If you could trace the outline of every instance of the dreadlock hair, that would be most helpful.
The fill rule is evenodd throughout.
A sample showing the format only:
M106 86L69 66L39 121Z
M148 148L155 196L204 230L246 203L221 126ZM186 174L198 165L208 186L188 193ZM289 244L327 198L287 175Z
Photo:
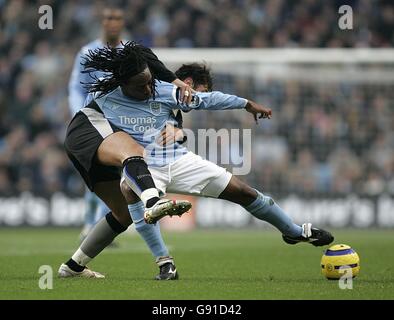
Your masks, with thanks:
M129 41L125 43L121 42L123 48L113 48L108 45L102 48L98 48L93 50L89 50L87 54L83 57L84 61L81 63L85 68L84 73L89 73L90 77L95 81L87 83L82 83L89 92L100 92L99 97L102 96L127 83L129 79L145 70L145 68L149 67L144 54L145 47L133 41ZM152 81L151 87L153 96L153 99L155 96L155 76L151 69ZM107 73L102 77L92 76L91 72L100 71Z
M205 64L193 63L189 64L183 64L175 73L176 76L181 80L183 80L189 77L191 77L192 78L195 85L203 85L203 86L207 85L209 93L211 91L212 91L213 84L212 83L212 77L210 73L210 71Z

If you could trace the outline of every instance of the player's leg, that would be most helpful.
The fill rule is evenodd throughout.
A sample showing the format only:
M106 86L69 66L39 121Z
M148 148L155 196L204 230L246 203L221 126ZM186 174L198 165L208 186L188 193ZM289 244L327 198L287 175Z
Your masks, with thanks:
M122 163L126 163L122 172L132 178L129 170L140 176L133 181L141 179L142 187L136 183L140 191L140 196L148 202L152 197L143 197L141 195L147 189L154 189L158 197L153 181L150 185L144 178L151 173L144 171L144 159L135 159L137 169L142 166L142 170L134 170L130 164L134 161L127 161L128 158L138 154L142 155L142 148L129 136L110 124L103 114L94 109L85 108L73 118L68 128L64 145L68 156L85 181L86 185L103 199L112 211L103 219L98 222L80 247L67 264L62 264L59 270L59 276L64 277L71 276L102 277L102 275L93 272L84 267L87 263L106 247L118 234L124 231L131 221L126 202L120 190L119 182L120 178L118 169ZM166 213L171 205L159 203L159 199L150 210L158 213L162 210ZM105 187L100 187L103 183Z
M238 204L242 206L258 219L267 221L279 229L282 233L294 236L301 236L301 227L293 223L289 217L270 199L247 185L224 169L209 161L203 159L199 156L192 153L189 153L172 165L171 170L172 174L171 178L171 182L168 187L168 192L182 193L186 192L201 196L224 199Z
M238 204L244 207L249 212L258 219L266 221L274 226L282 232L282 234L294 237L299 237L302 233L302 228L293 222L289 216L276 204L272 198L254 189L233 175L228 184L224 190L219 196L220 199L224 199Z
M110 166L123 167L124 176L127 177L126 182L129 186L143 202L146 207L152 207L159 199L159 195L152 178L147 165L143 158L144 148L126 133L122 131L119 131L107 136L100 145L97 151L96 158L99 163L105 165Z
M77 276L102 278L103 276L86 268L86 265L100 253L120 234L125 231L132 222L128 209L127 204L121 192L118 180L98 182L94 186L94 191L105 203L109 207L111 211L94 226L78 249L66 263L61 265L59 272L59 277L66 277Z
M110 123L104 118L102 114L92 109L87 109L83 112L78 112L71 122L68 128L64 145L68 156L85 181L86 185L100 197L112 211L97 223L77 251L69 261L61 266L59 270L59 275L63 277L79 275L89 277L101 277L101 275L95 273L85 268L85 265L108 245L119 233L123 232L132 221L128 212L127 205L120 191L119 183L120 177L119 168L100 165L97 161L97 150L105 139L114 133L115 129L111 127Z
M125 132L120 131L112 134L105 138L97 150L97 161L101 164L111 166L123 167L122 175L126 183L130 188L141 200L147 209L145 213L145 219L149 219L151 223L154 223L167 214L177 215L181 215L186 212L192 207L189 201L174 201L166 199L160 199L158 191L155 186L153 179L146 163L143 157L144 148L140 145Z
M273 199L252 188L237 178L233 176L223 168L190 152L171 166L171 182L168 186L168 192L181 193L188 193L207 197L220 198L239 204L257 218L268 222L280 230L285 237L284 240L289 243L292 242L308 241L314 239L312 236L316 236L320 240L312 243L315 245L322 245L331 242L333 239L329 233L323 230L312 228L310 224L304 224L302 227L292 222L291 218L273 201Z
M154 257L157 264L160 269L160 273L156 276L156 280L173 280L178 279L178 273L174 263L173 257L170 256L161 234L159 223L151 224L146 224L144 217L144 206L141 200L133 192L122 178L121 189L127 203L129 211L134 223L136 230L145 241Z
M144 205L136 195L129 189L124 190L129 202L133 204L128 207L127 202L120 189L120 176L117 168L97 164L93 164L91 170L86 174L82 171L83 175L88 186L104 201L111 211L95 225L82 244L69 261L61 266L59 270L60 277L75 276L94 276L90 270L84 268L89 261L96 256L106 247L110 245L115 237L125 230L131 222L130 213L132 217L136 216L140 220L137 225L137 229L145 224L144 219ZM177 274L172 257L168 256L168 251L161 236L158 226L149 225L149 228L143 228L145 232L139 232L157 259L157 263L160 268L160 273L157 277L158 280L171 280L177 278Z
M287 213L269 196L265 195L259 191L254 189L233 175L227 186L219 196L220 199L224 199L238 204L244 207L249 212L258 219L266 221L281 231L283 238L287 243L292 244L300 242L309 242L316 246L326 245L332 242L333 238L331 234L324 230L312 227L311 223L306 223L301 226L295 224Z
M137 143L134 139L108 121L92 102L92 103L78 112L71 122L67 130L65 144L65 148L70 159L85 180L89 179L89 172L94 164L122 168L127 183L143 202L145 207L151 212L158 214L172 210L176 211L179 215L189 210L183 206L178 206L167 200L167 203L163 204L155 187L152 177L142 156L144 151L143 147Z
M96 194L91 192L87 187L84 195L85 205L84 225L80 235L80 241L82 242L95 224L110 211L108 207L105 204Z
M93 194L97 203L94 220L94 224L95 224L101 220L103 218L111 211L105 203L94 193ZM118 247L118 245L116 241L114 241L107 247L110 248L114 248Z

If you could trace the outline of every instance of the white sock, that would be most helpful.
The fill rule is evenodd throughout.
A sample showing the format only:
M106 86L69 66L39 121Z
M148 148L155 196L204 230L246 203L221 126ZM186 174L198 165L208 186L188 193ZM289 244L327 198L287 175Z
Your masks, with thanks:
M90 262L93 259L89 257L79 248L78 249L74 254L72 257L72 261L73 260L78 264L82 266L86 266L86 264Z
M145 190L141 193L140 198L146 208L147 201L151 199L156 197L159 198L159 194L157 189L155 188L150 188Z

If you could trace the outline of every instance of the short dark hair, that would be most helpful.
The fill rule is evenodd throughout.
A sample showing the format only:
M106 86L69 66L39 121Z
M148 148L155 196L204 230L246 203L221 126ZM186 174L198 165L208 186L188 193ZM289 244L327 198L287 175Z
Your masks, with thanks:
M81 72L90 74L95 71L101 71L106 73L103 78L98 78L95 76L91 76L93 80L91 83L83 83L86 89L90 92L100 92L100 96L104 95L112 91L118 87L127 83L130 78L144 71L145 67L149 67L144 53L147 49L147 48L133 41L123 43L121 48L114 48L107 46L88 51L88 53L83 57L84 61L81 63L85 68L85 70ZM155 96L155 74L151 69L152 79L151 89L152 87L153 99Z
M190 63L192 64L183 64L175 73L175 74L180 80L184 80L189 77L191 77L192 78L195 85L206 85L208 89L208 91L212 91L213 83L212 77L210 71L210 69L204 64L194 63Z

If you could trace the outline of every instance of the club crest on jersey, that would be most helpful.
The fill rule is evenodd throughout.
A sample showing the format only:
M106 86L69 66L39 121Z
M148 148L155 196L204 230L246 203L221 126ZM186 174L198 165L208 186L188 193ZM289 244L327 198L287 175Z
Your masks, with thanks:
M200 103L200 99L197 95L193 95L192 100L190 105L193 109L193 107L198 107Z
M149 104L152 115L153 114L157 116L158 115L161 113L161 103L159 102L153 102L155 101L149 103Z

